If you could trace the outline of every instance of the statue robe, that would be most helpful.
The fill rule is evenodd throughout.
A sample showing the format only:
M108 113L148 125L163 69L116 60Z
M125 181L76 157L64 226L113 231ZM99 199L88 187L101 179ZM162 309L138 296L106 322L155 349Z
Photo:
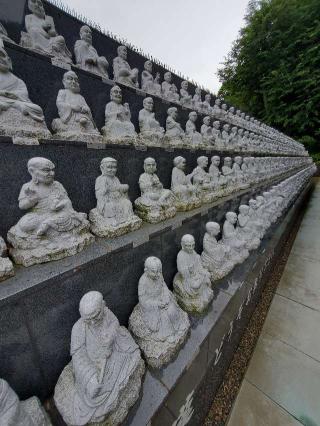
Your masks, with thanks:
M56 103L57 105L59 115L63 124L67 125L71 125L79 122L81 118L86 118L90 124L91 121L92 126L95 127L90 109L82 95L78 93L74 93L68 89L61 89L58 94ZM84 113L83 108L85 111Z
M184 132L180 124L174 120L171 116L168 116L166 120L166 134L167 136L172 138L177 137L181 138L184 134Z
M91 72L96 73L103 76L107 78L109 77L107 71L108 63L105 57L99 57L96 49L90 44L84 40L77 40L75 44L74 51L77 64L82 68ZM94 62L87 62L89 58Z
M126 110L125 106L112 101L106 105L105 112L105 130L108 136L110 135L113 138L132 137L136 136L134 125L130 122L130 111Z
M143 109L139 111L139 121L140 131L142 134L145 132L159 133L162 135L164 131L164 129L160 126L159 122L155 119L155 113L153 112L145 111L147 110Z
M186 253L183 249L178 253L177 260L177 268L182 278L181 280L183 287L183 291L190 297L196 297L202 294L203 290L204 290L203 285L207 286L210 281L208 274L204 269L201 262L201 257L195 251L192 253Z
M6 381L0 378L0 425L7 426L36 426L28 414L21 408L21 404L16 394Z

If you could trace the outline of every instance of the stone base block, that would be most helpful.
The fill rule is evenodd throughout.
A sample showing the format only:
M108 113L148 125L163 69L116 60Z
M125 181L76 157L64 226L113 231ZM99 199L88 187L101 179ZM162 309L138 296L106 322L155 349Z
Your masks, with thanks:
M1 258L0 256L0 282L6 280L6 279L11 277L14 276L14 270L12 262L7 258Z
M149 207L142 205L139 203L135 202L136 212L136 213L140 218L146 222L154 224L157 223L161 222L174 217L175 216L177 211L175 206L169 207Z
M94 209L89 213L89 217L91 232L99 237L103 237L114 238L128 233L139 229L142 224L142 220L138 217L134 215L131 219L125 222L119 223L112 223L104 218L98 213L96 209Z

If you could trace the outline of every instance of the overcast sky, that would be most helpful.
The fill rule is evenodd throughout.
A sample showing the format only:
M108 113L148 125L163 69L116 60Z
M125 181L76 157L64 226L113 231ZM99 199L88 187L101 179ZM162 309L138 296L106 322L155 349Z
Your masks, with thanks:
M215 72L229 51L233 42L236 38L240 29L244 24L243 20L248 0L108 0L63 0L63 2L95 22L104 28L124 38L165 63L214 92L218 91L220 84Z

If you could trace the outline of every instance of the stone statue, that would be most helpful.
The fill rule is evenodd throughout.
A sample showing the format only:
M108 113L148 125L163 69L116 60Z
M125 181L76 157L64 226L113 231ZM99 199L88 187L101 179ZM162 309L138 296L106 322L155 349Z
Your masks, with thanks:
M212 94L208 93L205 95L205 99L202 104L202 112L205 114L211 115L213 110L211 106L211 95Z
M191 183L191 175L186 175L185 172L186 165L186 161L184 157L179 156L174 159L174 167L172 171L171 185L171 189L174 194L176 198L176 207L178 211L188 211L200 207L201 201L198 195L198 191L196 186Z
M186 132L185 130L186 139L190 145L194 147L201 146L203 143L202 136L196 129L196 123L198 116L196 112L192 110L189 114L189 118L186 124Z
M0 422L1 426L52 426L48 416L42 407L38 397L32 397L25 401L20 401L17 395L5 379L0 379Z
M15 42L9 38L8 34L6 29L0 21L0 39L1 39L8 42L16 44L15 43Z
M188 315L179 307L173 294L168 289L163 277L161 260L155 257L150 257L146 259L144 266L144 272L139 281L138 293L139 295L139 302L135 307L129 319L129 328L142 351L148 364L154 368L160 368L169 362L176 355L186 339L190 326Z
M187 234L182 237L181 244L181 249L177 257L177 268L178 272L175 276L173 285L174 289L174 293L180 306L186 311L192 314L202 314L208 307L213 298L213 292L211 288L210 273L203 267L200 255L195 252L195 241L193 236Z
M13 265L9 258L6 257L7 253L7 247L3 239L0 236L0 282L5 280L10 277L14 276L14 270Z
M141 219L134 215L131 202L128 197L128 190L129 188L127 184L121 184L116 175L117 171L117 162L114 158L108 157L102 160L100 165L101 175L96 180L95 187L95 191L97 202L97 207L90 212L89 217L91 224L91 231L96 235L100 237L106 237L113 238L138 229L141 227L142 223Z
M236 184L236 186L240 189L245 189L249 187L249 184L246 183L244 174L241 168L242 162L242 157L240 156L236 156L234 159L234 163L232 167L233 172Z
M141 89L146 92L151 94L155 94L154 85L154 78L152 74L152 67L153 69L152 62L149 60L144 63L144 70L142 71L141 78Z
M251 218L249 214L250 209L248 205L240 205L239 210L237 228L238 237L245 242L245 246L249 251L254 250L258 248L260 244L260 240L257 236L252 227Z
M156 161L152 158L149 157L144 160L144 172L139 179L139 184L141 195L135 202L137 213L144 221L151 223L157 223L165 220L174 217L176 213L176 206L175 208L176 200L174 195L169 189L164 189L162 184L156 174Z
M259 207L257 201L253 199L249 199L249 212L250 220L249 225L253 235L256 238L262 239L264 234L264 225L262 219L259 215L258 210Z
M195 89L195 93L192 100L193 106L194 109L200 112L202 111L202 92L200 87L196 87Z
M118 56L113 60L114 79L120 83L130 86L135 87L139 87L138 79L138 75L139 71L137 68L132 69L127 61L127 50L126 46L119 46L117 49Z
M106 105L105 112L105 125L102 130L103 135L107 140L115 143L119 143L130 144L135 142L137 135L133 124L131 121L131 115L129 105L130 104L126 103L122 104L122 92L120 87L116 85L117 86L113 86L110 92L110 97L111 101Z
M177 92L177 87L172 82L172 76L171 72L166 72L164 75L164 80L162 83L162 94L164 98L170 101L179 101L179 95Z
M222 101L218 98L217 99L216 97L214 106L212 112L212 113L214 117L219 119L222 118L222 114L221 105Z
M159 72L157 72L154 80L153 89L154 90L153 92L155 96L161 97L162 95L162 90L160 80L161 77Z
M219 198L224 196L225 194L225 190L227 185L227 181L226 177L222 174L219 168L220 164L220 160L221 161L219 156L213 156L211 159L211 164L209 168L209 174L211 175L217 196Z
M220 232L220 225L215 222L208 222L206 225L206 232L203 239L203 251L201 255L201 260L204 267L206 269L210 272L211 282L214 282L221 279L230 273L234 266L233 262L230 259L230 247L224 245L222 241L217 242L217 238Z
M102 57L99 56L96 49L92 46L92 31L87 25L83 25L80 30L80 40L76 41L74 48L76 63L79 67L83 69L96 74L102 77L107 79L109 78L108 71L109 64L106 58L102 56Z
M32 178L30 182L23 185L19 196L19 209L24 210L30 210L9 230L7 238L12 247L10 253L16 263L26 266L60 259L77 253L94 241L94 237L89 233L89 223L86 219L86 214L75 211L64 187L58 182L54 180L55 172L55 166L48 158L34 157L28 161L28 171Z
M189 94L188 89L188 82L186 81L182 81L181 83L180 96L180 100L181 104L183 107L192 108L192 96Z
M126 328L121 326L116 317L106 306L102 294L96 291L90 291L83 296L79 304L80 318L72 327L70 351L72 361L64 368L55 387L54 400L56 406L66 423L73 426L96 425L109 425L116 426L121 424L138 398L141 387L141 382L145 369L139 348Z
M64 89L59 90L56 102L58 113L60 118L54 119L52 123L52 128L56 137L66 140L83 140L87 142L94 140L98 142L102 140L101 136L95 125L90 108L83 97L80 93L80 86L78 77L74 71L67 71L63 77L63 83Z
M42 0L28 0L28 4L29 10L33 13L25 16L25 25L27 33L23 32L21 34L21 40L20 44L24 47L29 48L54 57L63 63L70 64L72 63L72 55L66 46L65 39L56 32L55 26L52 16L46 16Z
M147 145L152 145L161 146L161 143L164 136L164 128L161 127L159 122L155 119L155 113L153 112L154 104L154 100L150 97L146 97L143 101L143 109L139 113L139 123L140 131L139 138L141 142Z
M225 177L227 184L227 188L228 192L233 192L235 189L236 184L236 180L235 176L234 171L232 168L232 161L231 157L225 157L224 159L224 163L222 167L222 172Z
M165 142L170 145L179 147L180 146L184 145L185 141L185 133L180 124L176 121L178 117L178 111L176 107L170 107L167 111L168 117L167 115L166 124Z
M203 119L203 123L201 127L201 132L202 138L204 143L208 145L213 146L215 145L215 139L213 135L213 130L210 124L211 120L210 116L205 116Z
M230 130L230 126L229 124L225 124L224 126L223 124L223 129L221 133L221 138L222 138L221 142L222 142L224 148L227 149L231 149L231 137L229 132Z
M12 73L12 61L3 47L0 43L0 135L12 137L15 143L28 144L38 144L38 138L50 138L51 135L46 125L44 115L41 107L31 102L27 88L24 82Z
M215 148L219 149L223 149L225 148L223 139L222 138L222 134L220 128L220 121L217 120L213 122L212 130L212 134L215 142Z
M215 186L211 175L205 170L208 166L208 157L204 156L200 156L197 160L197 167L193 171L191 175L193 180L193 184L197 187L202 203L210 203L214 201L217 196L215 192Z
M230 257L234 264L241 264L244 260L248 258L249 254L248 250L246 248L246 243L238 237L238 233L236 229L237 219L237 214L233 212L227 212L226 215L226 219L223 226L222 242L228 247L230 248Z

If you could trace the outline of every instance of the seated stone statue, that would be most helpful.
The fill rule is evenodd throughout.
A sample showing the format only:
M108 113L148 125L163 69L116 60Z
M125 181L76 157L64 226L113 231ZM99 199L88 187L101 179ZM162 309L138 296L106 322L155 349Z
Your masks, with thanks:
M1 236L0 238L0 282L5 280L10 277L14 276L14 270L13 265L9 258L6 257L7 253L7 246ZM1 415L1 411L0 409L0 413Z
M130 409L138 399L141 387L141 382L145 369L139 348L126 328L120 325L116 317L106 306L102 294L96 291L90 291L83 296L79 304L80 318L72 327L70 353L72 360L63 370L55 387L54 398L55 404L66 424L81 426L95 424L121 425Z
M212 134L215 142L215 148L219 149L223 149L225 148L223 139L222 138L222 133L220 129L220 121L217 120L213 122L212 130Z
M74 49L76 64L83 69L96 74L104 78L109 78L108 71L109 64L106 58L98 55L97 50L93 47L92 42L92 31L87 25L83 25L80 30L80 40L77 40L75 44Z
M67 71L63 77L63 83L64 89L59 90L56 102L57 107L60 118L54 119L52 123L52 128L56 137L67 140L83 140L89 143L93 139L96 141L101 141L101 136L95 125L90 108L84 98L80 93L80 86L78 77L74 71Z
M260 244L260 240L255 233L252 228L251 223L251 218L249 214L250 209L248 205L240 205L239 208L237 231L239 238L245 242L245 246L249 251L254 250L258 248Z
M178 117L178 111L176 107L170 107L167 111L166 127L165 140L166 143L173 146L182 146L185 142L185 133L180 124L176 121Z
M210 273L203 267L200 255L194 250L195 246L195 241L193 236L187 234L182 237L181 242L181 249L178 254L177 259L177 269L178 271L174 278L173 286L174 288L174 293L180 306L186 311L192 314L202 314L208 307L213 298L213 292L211 288Z
M249 199L249 212L250 220L249 225L252 231L252 234L257 238L262 239L264 235L264 224L262 219L259 215L258 210L259 207L257 201L253 199Z
M221 142L223 146L223 148L228 149L228 150L231 149L231 137L229 131L230 133L230 126L229 124L225 124L224 126L223 124L223 129L221 133Z
M21 40L20 44L24 47L29 48L54 57L63 62L68 64L72 64L72 55L66 45L64 37L57 34L52 16L46 16L42 0L28 0L28 4L29 10L33 13L25 16L25 25L27 33L23 32L21 34Z
M162 90L160 80L161 77L159 72L157 72L154 80L153 89L154 90L153 92L155 96L161 97L162 95Z
M222 172L227 182L227 191L230 193L236 190L236 180L235 176L234 171L232 168L232 161L231 157L225 157L224 159L224 163L222 167Z
M160 368L172 360L179 350L185 341L190 327L190 323L188 318L188 314L179 307L174 296L169 290L163 278L161 260L155 257L150 257L146 259L144 266L144 272L139 281L138 293L139 297L139 302L135 307L129 319L129 328L145 357L148 364L154 368Z
M129 105L130 104L126 103L122 104L122 92L120 86L113 86L110 92L110 97L111 101L106 105L105 112L105 125L102 129L102 133L107 140L115 143L119 143L130 144L135 142L137 135L135 131L135 127L131 121L131 115Z
M12 64L11 60L3 46L0 45L0 135L12 137L15 143L38 144L38 138L49 138L52 136L46 126L44 115L41 107L31 102L27 88L24 82L12 73Z
M172 82L172 76L171 72L166 72L164 75L164 80L161 85L162 89L162 96L169 101L179 101L179 95L177 92L177 87Z
M113 238L135 230L139 229L142 223L141 219L134 215L131 202L128 197L128 190L129 188L127 184L121 184L119 180L116 176L117 170L117 162L114 158L108 157L102 160L100 165L101 175L96 180L95 187L95 191L97 202L97 207L90 212L89 217L91 224L91 231L96 235L100 237L108 237Z
M11 43L14 43L14 41L9 38L8 34L6 29L0 21L0 39Z
M174 167L172 171L171 185L171 189L174 194L176 198L176 207L178 211L188 211L200 207L201 201L198 195L197 187L191 183L191 175L186 175L185 172L186 165L186 161L184 157L179 156L174 159Z
M244 174L241 168L242 162L242 157L240 156L236 156L234 159L234 163L232 167L233 172L235 180L235 185L240 189L245 189L249 187L250 186L246 183Z
M221 104L222 103L221 99L217 98L216 97L214 106L212 110L212 115L213 113L214 118L219 119L223 118L222 117Z
M256 199L258 208L257 209L257 213L259 217L262 221L263 228L264 234L271 225L271 222L269 216L268 207L263 196L257 196Z
M151 223L157 223L175 216L176 212L176 206L175 208L176 200L174 194L169 190L164 188L156 173L156 161L152 158L149 157L144 160L144 172L139 179L139 185L142 196L135 200L135 205L137 213L144 221Z
M238 140L238 128L234 126L234 127L231 128L230 137L230 146L233 150L234 149L239 147Z
M205 95L205 99L202 104L202 113L210 115L212 114L212 110L213 110L211 106L211 95L212 94L208 93Z
M156 93L155 92L154 87L154 78L152 74L152 67L153 69L152 62L149 60L144 63L144 70L142 71L141 78L141 89L146 92L152 94Z
M16 263L26 266L56 260L73 255L83 250L86 246L94 241L94 237L89 232L89 223L86 219L86 214L75 211L64 187L58 182L54 180L55 172L55 166L50 160L39 157L34 157L28 161L28 171L32 178L30 182L23 185L19 196L19 209L31 211L26 214L9 230L7 238L12 247L10 253Z
M164 128L161 127L159 122L155 119L155 113L153 112L154 104L154 100L150 97L146 97L143 101L143 109L139 113L139 123L140 131L139 138L141 142L147 145L152 145L161 146L161 143L164 136Z
M201 255L201 260L204 268L208 270L210 274L212 283L223 278L229 273L230 273L234 266L233 262L229 259L230 251L230 247L224 245L222 241L217 242L217 238L220 232L220 225L215 222L208 222L206 225L206 232L203 239L203 251Z
M202 112L202 92L200 87L196 87L195 89L195 93L192 99L193 108L198 111L201 112Z
M203 123L201 127L201 132L202 138L204 143L211 146L214 146L215 142L215 139L213 135L213 130L210 124L211 120L210 116L205 116L203 119Z
M205 170L208 166L208 158L205 156L200 156L197 160L197 167L193 171L191 175L193 180L193 184L197 187L202 203L211 203L217 198L217 194L215 192L215 186L211 175Z
M183 81L181 82L180 97L180 101L181 105L188 108L192 108L192 96L189 94L188 89L188 83L187 81Z
M130 86L135 87L139 87L138 79L138 75L139 71L137 68L132 69L127 61L127 50L126 46L119 46L117 49L118 56L113 60L113 65L114 79L120 83Z
M219 156L213 156L211 159L211 163L209 169L209 174L211 175L217 195L219 198L224 196L225 195L225 191L227 184L227 180L225 176L222 173L219 168L220 164L220 160L221 161Z
M244 260L248 258L249 253L246 247L246 243L238 237L238 233L236 229L237 219L237 214L233 212L227 212L226 215L226 219L223 226L222 242L228 247L230 248L230 259L233 261L234 265L241 264Z
M0 424L3 426L52 426L48 416L42 407L38 397L32 397L25 401L20 401L17 395L5 379L0 379Z
M203 143L202 137L201 133L197 132L196 127L196 123L198 116L196 112L192 110L189 114L189 118L186 124L186 129L185 133L186 137L186 142L187 142L189 146L198 147L196 146L201 146Z

